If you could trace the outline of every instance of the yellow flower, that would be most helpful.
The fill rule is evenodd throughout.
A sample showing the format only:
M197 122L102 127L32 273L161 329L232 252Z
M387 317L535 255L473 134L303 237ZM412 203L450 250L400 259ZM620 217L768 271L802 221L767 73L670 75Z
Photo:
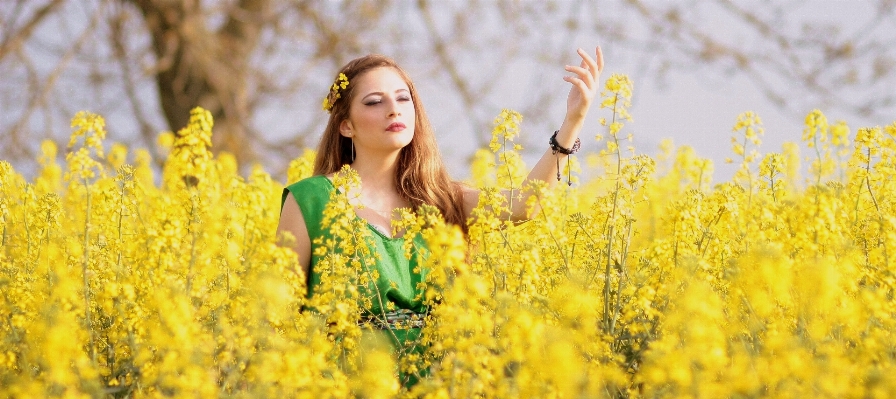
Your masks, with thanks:
M322 106L323 110L330 111L334 104L337 99L341 98L341 90L346 89L349 84L347 77L342 73L340 73L337 78L337 80L333 83L327 96L323 99Z
M759 156L762 121L752 112L739 116L731 140L741 166L735 178L712 184L712 162L689 147L663 142L659 157L621 154L617 127L602 154L590 154L581 183L571 186L535 182L519 187L523 166L515 143L520 118L507 111L495 124L499 149L477 152L472 181L482 187L464 235L460 227L447 224L434 206L400 210L394 227L426 240L422 301L429 307L415 347L394 352L373 337L389 337L395 330L373 331L356 323L373 301L365 285L380 275L366 266L377 256L366 243L369 232L350 202L361 180L349 166L335 175L336 192L322 214L334 237L317 242L319 282L311 299L295 252L276 243L282 184L258 166L242 177L231 155L210 153L211 115L196 109L189 125L173 136L161 184L153 176L155 164L146 150L134 150L134 167L126 165L126 147L114 144L102 155L102 118L79 113L73 122L73 143L58 166L53 142L41 144L40 173L31 181L0 160L0 311L5 317L0 330L0 397L106 396L375 397L890 397L895 390L893 344L896 322L891 261L896 242L896 185L896 124L858 129L852 140L845 122L826 127L820 111L806 118L814 183L801 182L799 145L787 142L780 151ZM508 218L510 204L521 199L498 188L499 182L530 193L525 204L530 220L518 224ZM309 175L314 154L308 150L289 165L289 180ZM624 79L612 81L614 122L619 122ZM402 385L398 374L419 377L417 385ZM423 250L406 239L405 252ZM58 183L63 169L69 186ZM841 154L851 140L852 153Z

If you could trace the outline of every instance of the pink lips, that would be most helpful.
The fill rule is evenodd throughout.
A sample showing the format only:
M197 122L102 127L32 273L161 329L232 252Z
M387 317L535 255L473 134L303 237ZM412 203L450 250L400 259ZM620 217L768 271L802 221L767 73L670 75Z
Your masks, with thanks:
M406 125L402 123L398 122L397 122L390 124L386 130L392 132L399 132L405 129Z

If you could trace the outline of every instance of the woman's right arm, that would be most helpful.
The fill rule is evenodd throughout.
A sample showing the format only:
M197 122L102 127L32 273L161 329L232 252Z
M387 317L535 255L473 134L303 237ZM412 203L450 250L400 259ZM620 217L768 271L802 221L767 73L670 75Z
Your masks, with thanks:
M288 193L283 206L281 213L277 232L278 236L283 232L288 232L295 237L295 244L288 246L297 253L300 266L307 281L309 273L309 267L311 260L311 244L309 236L302 213L292 193Z

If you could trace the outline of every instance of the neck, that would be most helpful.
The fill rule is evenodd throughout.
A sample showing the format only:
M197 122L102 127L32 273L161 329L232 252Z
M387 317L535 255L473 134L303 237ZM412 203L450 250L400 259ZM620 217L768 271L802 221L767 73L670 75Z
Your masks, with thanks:
M398 160L398 152L384 156L379 156L371 154L365 154L356 158L351 167L356 170L362 182L362 191L376 195L386 192L396 192L395 179Z

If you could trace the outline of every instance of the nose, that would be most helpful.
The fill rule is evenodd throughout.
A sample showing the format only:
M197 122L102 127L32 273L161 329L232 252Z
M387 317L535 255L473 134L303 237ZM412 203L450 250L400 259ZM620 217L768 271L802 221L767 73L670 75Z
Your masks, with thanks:
M390 106L389 110L388 117L396 117L401 115L400 108L397 100L395 99L391 99L393 100L389 101Z

